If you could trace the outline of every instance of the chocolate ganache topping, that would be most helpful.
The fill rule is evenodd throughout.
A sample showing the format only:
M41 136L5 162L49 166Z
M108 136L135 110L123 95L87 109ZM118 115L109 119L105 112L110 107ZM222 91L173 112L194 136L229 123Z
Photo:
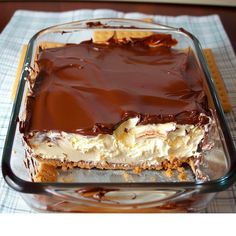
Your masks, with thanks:
M44 49L39 52L37 63L39 67L39 72L36 78L32 94L28 97L27 106L27 118L25 122L25 131L47 131L51 130L78 133L84 135L112 134L115 128L123 121L136 116L140 117L139 124L150 124L170 122L174 121L180 124L200 124L208 122L202 118L201 113L208 113L208 108L206 96L203 90L202 81L203 76L193 53L190 49L178 50L171 47L178 42L167 34L157 34L141 39L135 39L118 42L114 39L105 44L96 44L91 41L85 41L79 44L72 44L57 48Z

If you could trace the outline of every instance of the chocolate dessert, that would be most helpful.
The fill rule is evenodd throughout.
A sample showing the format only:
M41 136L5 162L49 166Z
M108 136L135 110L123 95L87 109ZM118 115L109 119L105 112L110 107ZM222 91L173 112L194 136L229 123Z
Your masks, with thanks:
M156 170L165 169L176 169L183 165L201 157L202 150L207 144L207 135L212 122L212 118L207 101L207 97L203 89L203 75L192 50L188 48L179 50L175 48L177 41L168 34L154 34L141 38L124 38L118 41L114 36L102 43L97 43L92 40L86 41L79 44L67 44L60 47L40 49L35 62L34 75L29 77L29 88L25 110L25 115L20 124L27 151L26 155L39 161L58 167L70 167L110 169L152 169Z

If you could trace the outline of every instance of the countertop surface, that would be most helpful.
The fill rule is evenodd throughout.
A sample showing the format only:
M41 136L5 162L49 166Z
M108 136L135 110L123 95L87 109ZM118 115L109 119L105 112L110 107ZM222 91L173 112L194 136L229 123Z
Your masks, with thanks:
M0 18L0 32L1 32L12 16L16 10L21 9L29 10L46 11L53 11L57 12L73 10L78 9L111 9L119 11L128 12L139 12L147 14L160 15L167 15L171 16L184 15L199 16L215 14L219 15L226 31L230 39L235 52L236 50L236 24L234 23L235 19L236 11L236 7L211 6L201 5L192 5L174 4L152 3L146 3L110 2L89 2L84 2L0 2L0 7L1 11Z

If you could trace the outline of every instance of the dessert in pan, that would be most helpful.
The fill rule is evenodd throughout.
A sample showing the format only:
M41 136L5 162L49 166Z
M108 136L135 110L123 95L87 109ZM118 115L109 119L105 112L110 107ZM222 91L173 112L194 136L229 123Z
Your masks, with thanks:
M208 141L208 134L214 123L203 87L203 76L193 52L190 48L180 50L174 47L178 42L169 34L157 34L149 32L109 31L96 31L93 39L76 44L68 44L52 47L45 46L39 48L33 69L28 79L29 86L24 110L20 122L20 128L26 148L26 158L31 158L42 164L60 168L86 168L134 170L138 172L144 170L167 170L178 169L188 164L194 169L195 164L201 160L203 151L211 147Z

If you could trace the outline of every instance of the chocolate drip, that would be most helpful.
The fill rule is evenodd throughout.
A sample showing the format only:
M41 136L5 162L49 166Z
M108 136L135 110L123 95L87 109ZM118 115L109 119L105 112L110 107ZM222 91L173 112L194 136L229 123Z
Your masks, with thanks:
M80 44L72 45L65 45L64 47L47 49L40 51L37 62L40 70L33 88L33 94L28 97L27 108L27 117L25 124L21 124L22 132L35 131L45 131L52 130L79 133L84 135L111 134L118 125L129 118L137 116L140 118L139 124L149 124L162 123L174 121L180 124L203 124L209 121L201 117L200 113L208 113L207 97L203 91L202 80L203 76L191 49L181 50L170 48L178 42L166 34L158 34L141 39L134 39L127 41L117 42L113 39L107 44L96 44L91 41L86 41Z

